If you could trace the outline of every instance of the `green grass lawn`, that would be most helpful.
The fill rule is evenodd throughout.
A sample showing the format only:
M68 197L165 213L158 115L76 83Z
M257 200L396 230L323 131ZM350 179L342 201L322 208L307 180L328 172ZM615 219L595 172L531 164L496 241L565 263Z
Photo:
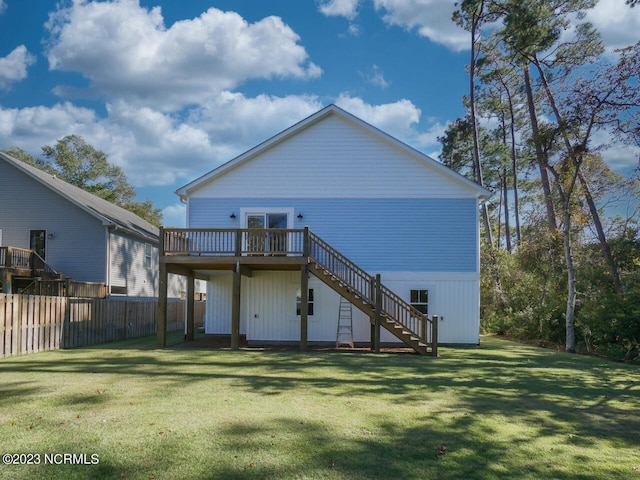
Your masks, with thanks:
M270 478L498 479L529 478L552 479L640 479L640 368L593 358L559 353L484 336L480 348L441 348L439 359L406 354L155 349L155 337L99 346L0 359L0 453L38 454L40 465L0 465L1 479L219 479ZM91 465L45 464L45 459L63 462L65 453L85 455Z

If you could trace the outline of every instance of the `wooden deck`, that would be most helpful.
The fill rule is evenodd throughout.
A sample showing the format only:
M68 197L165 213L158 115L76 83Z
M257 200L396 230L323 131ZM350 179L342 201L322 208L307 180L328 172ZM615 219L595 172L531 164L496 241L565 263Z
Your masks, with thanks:
M63 279L63 275L55 270L49 265L33 250L3 245L0 249L0 293L16 293L30 295L58 296L92 298L103 298L107 296L106 284L97 282L82 282L67 278ZM23 285L15 287L13 283L22 283Z
M170 271L183 266L193 270L233 270L238 263L246 272L254 269L271 270L298 270L306 261L304 249L304 229L258 229L164 229L164 243L160 261L169 265Z
M187 305L193 303L195 278L203 275L202 271L219 270L233 271L231 338L232 348L238 348L240 316L241 276L251 276L254 270L282 270L301 271L301 329L300 348L304 350L307 344L307 298L309 273L314 275L370 317L372 326L371 335L372 349L379 351L381 326L421 354L437 355L437 317L430 318L420 312L381 283L379 275L373 276L366 272L308 229L160 229L160 276L158 346L165 347L166 339L162 318L165 314L166 304L168 273L187 276ZM187 311L187 340L193 339L193 326Z
M17 278L34 278L39 278L49 280L61 280L62 276L47 264L37 253L32 250L22 248L7 246L2 246L0 249L0 293L11 293L13 281Z

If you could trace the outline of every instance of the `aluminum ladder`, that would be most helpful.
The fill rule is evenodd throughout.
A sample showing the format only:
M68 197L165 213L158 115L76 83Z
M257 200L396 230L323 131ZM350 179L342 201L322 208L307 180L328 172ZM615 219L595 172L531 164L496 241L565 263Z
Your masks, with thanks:
M352 304L345 298L341 297L340 301L337 328L336 343L336 348L343 347L350 347L354 349L352 316Z

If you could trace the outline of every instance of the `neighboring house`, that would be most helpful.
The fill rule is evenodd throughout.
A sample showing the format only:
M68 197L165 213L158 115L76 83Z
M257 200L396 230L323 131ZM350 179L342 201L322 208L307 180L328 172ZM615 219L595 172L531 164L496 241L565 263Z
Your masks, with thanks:
M14 247L33 250L54 270L77 281L106 283L108 294L135 297L155 297L158 293L158 229L133 213L72 185L56 177L0 152L0 247ZM169 295L175 297L180 295L180 286L172 280ZM5 281L1 291L11 292L13 280Z
M246 335L248 342L336 342L340 297L348 298L353 304L353 335L355 342L391 342L418 337L428 346L433 326L420 324L420 314L437 315L437 342L451 344L479 344L479 203L491 193L416 150L332 104L263 143L180 188L176 192L187 207L187 229L168 229L163 233L164 251L161 260L169 272L208 275L205 333L233 335ZM390 333L408 330L411 322L419 321L406 338L383 331L375 339L375 316ZM389 290L376 288L375 274Z

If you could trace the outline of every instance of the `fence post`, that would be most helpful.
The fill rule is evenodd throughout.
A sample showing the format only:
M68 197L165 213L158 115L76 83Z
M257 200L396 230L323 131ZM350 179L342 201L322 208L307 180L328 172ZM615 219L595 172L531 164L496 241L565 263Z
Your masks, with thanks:
M29 345L33 343L34 331L33 324L30 320L29 312L33 315L33 310L29 308L29 300L30 296L26 295L19 295L19 329L17 338L18 342L16 354L29 353Z
M22 297L14 296L15 302L14 306L17 303L17 309L14 308L15 319L14 326L18 328L15 329L16 347L13 353L14 355L18 355L22 353L22 332L24 322L23 313L23 304ZM26 329L26 324L24 326Z
M438 324L439 318L437 315L433 315L432 320L431 342L432 346L432 356L437 357L438 355Z
M421 319L420 332L420 336L423 342L427 344L427 330L428 316L425 314L423 314Z

